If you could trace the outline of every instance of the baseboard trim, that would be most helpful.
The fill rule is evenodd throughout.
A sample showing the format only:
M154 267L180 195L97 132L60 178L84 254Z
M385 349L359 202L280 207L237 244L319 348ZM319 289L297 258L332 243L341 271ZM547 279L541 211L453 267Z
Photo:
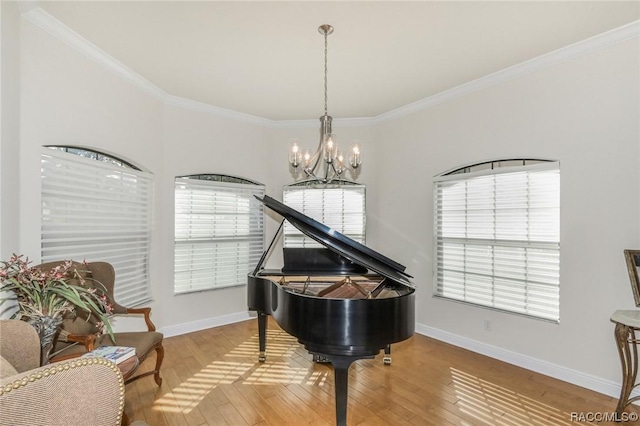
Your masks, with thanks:
M621 384L582 372L561 366L552 363L475 340L421 324L416 323L416 333L459 347L514 365L545 375L582 387L616 398L620 395Z
M163 333L165 337L169 337L176 336L188 333L235 323L245 321L255 317L255 314L252 315L249 311L243 311L245 312L240 312L211 318L185 323L164 327L158 330Z

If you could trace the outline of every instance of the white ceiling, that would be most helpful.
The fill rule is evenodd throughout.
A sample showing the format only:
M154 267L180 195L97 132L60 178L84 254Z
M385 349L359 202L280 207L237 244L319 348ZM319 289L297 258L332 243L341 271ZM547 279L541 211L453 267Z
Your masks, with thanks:
M463 1L334 1L330 2L298 1L290 2L134 1L43 1L38 5L73 30L169 94L272 120L317 118L324 113L324 40L316 28L325 23L335 26L335 33L329 37L328 62L329 114L336 118L373 117L535 57L640 19L640 2L604 1L509 1L503 2Z

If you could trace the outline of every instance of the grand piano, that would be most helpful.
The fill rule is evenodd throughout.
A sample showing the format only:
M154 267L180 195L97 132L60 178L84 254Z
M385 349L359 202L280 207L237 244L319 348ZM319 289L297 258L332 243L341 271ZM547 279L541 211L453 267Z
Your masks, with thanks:
M250 311L256 311L259 331L259 362L266 361L266 341L267 315L271 315L282 329L296 338L312 354L314 359L330 362L334 369L335 382L336 422L337 426L346 426L347 413L348 369L352 362L359 359L374 358L381 350L385 350L385 364L389 363L390 344L405 340L413 335L415 324L415 287L402 265L291 208L268 196L257 199L284 218L279 229L253 272L248 275L248 307ZM263 265L281 230L285 220L309 237L322 244L324 248L284 249L284 267L280 270L264 270Z

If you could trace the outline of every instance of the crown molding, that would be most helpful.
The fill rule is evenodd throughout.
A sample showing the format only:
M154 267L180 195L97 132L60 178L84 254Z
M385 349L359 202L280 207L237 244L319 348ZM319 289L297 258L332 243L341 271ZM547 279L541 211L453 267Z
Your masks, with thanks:
M490 87L498 85L523 76L596 51L640 36L640 21L635 21L623 26L539 56L515 65L479 78L421 100L414 102L379 115L374 118L375 123L379 123L403 117Z
M167 95L163 100L165 104L190 110L205 113L212 114L217 116L251 124L269 127L274 127L274 121L269 119L259 117L219 107L204 103L172 95Z
M363 127L377 124L404 117L467 95L520 77L634 38L640 37L640 20L628 24L504 69L434 95L373 117L348 118L334 119L334 123L344 127ZM23 17L32 23L140 89L156 98L165 104L211 114L230 119L256 125L274 128L304 128L317 126L317 120L272 120L238 112L169 94L90 42L39 7L35 1L25 1L21 9Z
M168 96L166 92L143 77L68 27L41 8L37 7L29 10L21 15L27 20L84 55L98 64L161 101L165 101Z
M38 7L38 1L36 0L22 0L18 2L18 6L21 14L25 14L32 10Z

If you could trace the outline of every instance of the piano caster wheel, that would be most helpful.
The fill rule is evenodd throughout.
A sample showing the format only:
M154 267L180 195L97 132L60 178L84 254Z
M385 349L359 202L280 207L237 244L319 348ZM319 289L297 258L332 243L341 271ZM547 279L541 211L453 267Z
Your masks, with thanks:
M313 362L318 363L329 363L330 361L324 356L316 354L312 354L313 356Z
M391 357L389 356L385 356L384 355L383 360L384 365L391 365Z
M266 361L266 356L265 352L261 352L259 355L258 359L261 363Z

